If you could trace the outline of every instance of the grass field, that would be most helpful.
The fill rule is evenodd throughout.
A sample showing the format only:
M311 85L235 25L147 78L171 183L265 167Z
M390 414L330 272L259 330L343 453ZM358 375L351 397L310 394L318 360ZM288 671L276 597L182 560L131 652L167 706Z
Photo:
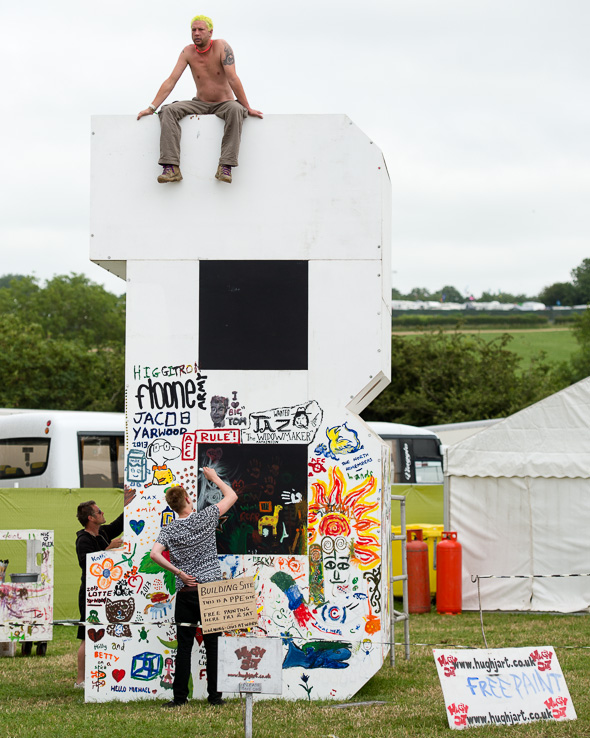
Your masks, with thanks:
M567 329L558 329L554 330L509 331L512 338L507 347L519 356L524 366L529 365L533 357L543 351L549 361L555 362L562 361L567 361L572 353L577 350L578 345L572 332ZM503 332L481 332L480 335L487 340L492 340L501 336Z
M491 341L507 333L513 337L507 347L520 357L523 368L528 366L534 356L538 356L542 351L546 353L546 359L551 362L567 361L573 352L577 350L578 345L571 330L562 328L556 329L543 329L494 331L482 330L478 331L474 330L464 331L478 335L487 340ZM394 335L419 335L419 332L402 332L397 334L394 330Z
M76 641L74 628L56 627L45 657L0 658L0 735L6 738L76 738L88 735L94 738L130 738L134 736L161 736L213 738L237 738L244 735L243 706L239 699L230 701L223 708L212 708L198 700L176 711L163 711L159 702L85 704L83 693L73 688ZM386 666L349 702L380 701L386 703L335 709L330 703L269 701L254 704L254 733L255 738L350 738L411 737L430 738L450 734L440 687L432 654L432 647L457 645L484 648L478 613L444 616L432 613L410 617L411 662L404 661L402 646L396 648L396 668ZM578 721L478 728L483 736L549 736L590 737L590 632L590 616L569 616L489 613L483 615L489 648L551 645L555 647L578 717ZM397 640L403 630L398 627Z

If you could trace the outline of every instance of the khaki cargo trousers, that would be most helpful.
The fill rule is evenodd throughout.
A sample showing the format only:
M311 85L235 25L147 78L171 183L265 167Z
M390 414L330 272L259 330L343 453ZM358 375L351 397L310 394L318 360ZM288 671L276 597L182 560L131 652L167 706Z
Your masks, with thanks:
M180 120L188 115L205 115L214 114L225 121L224 132L221 145L221 152L219 164L229 166L237 166L243 120L248 114L247 109L235 100L218 103L206 103L195 98L188 101L180 101L162 106L159 116L161 126L160 149L159 165L170 164L180 166L180 143L181 135Z

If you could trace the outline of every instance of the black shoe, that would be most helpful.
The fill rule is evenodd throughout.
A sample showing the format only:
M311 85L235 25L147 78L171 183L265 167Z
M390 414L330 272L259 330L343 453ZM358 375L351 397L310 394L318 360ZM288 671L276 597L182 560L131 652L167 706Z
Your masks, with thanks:
M178 708L176 707L181 707L186 704L187 704L186 701L182 702L176 702L173 700L168 702L167 702L162 705L162 708L169 709Z
M209 704L213 706L222 706L226 704L226 701L224 700L220 697L217 698L209 699L208 700Z

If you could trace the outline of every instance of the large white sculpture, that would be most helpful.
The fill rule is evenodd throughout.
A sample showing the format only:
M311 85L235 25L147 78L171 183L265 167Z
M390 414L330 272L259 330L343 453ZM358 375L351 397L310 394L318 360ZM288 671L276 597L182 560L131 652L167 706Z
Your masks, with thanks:
M299 116L247 120L244 126L240 165L230 186L213 179L222 123L212 116L183 120L182 183L157 185L158 120L111 117L93 118L91 259L127 280L126 390L127 394L126 482L137 490L135 502L126 508L124 550L88 556L87 701L169 696L174 672L174 578L153 566L148 554L159 531L175 514L165 506L165 488L182 483L201 507L217 500L198 468L210 465L237 490L239 501L221 522L217 540L225 577L255 576L259 607L258 636L283 640L283 697L305 699L350 697L379 669L388 650L389 494L389 451L356 415L387 385L390 368L390 182L381 152L346 116ZM203 659L193 673L193 697L205 696Z

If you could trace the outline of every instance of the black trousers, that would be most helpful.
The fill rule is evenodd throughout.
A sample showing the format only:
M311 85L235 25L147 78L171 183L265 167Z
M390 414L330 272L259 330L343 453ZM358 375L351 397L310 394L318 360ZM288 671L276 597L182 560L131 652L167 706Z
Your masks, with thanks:
M191 655L196 633L196 626L186 627L188 626L177 625L177 634L178 646L177 650L173 688L174 701L178 703L186 702L188 698L188 691L191 668ZM203 634L203 639L206 655L207 688L209 701L214 701L221 698L221 693L217 691L218 645L219 633ZM175 609L175 619L177 623L195 623L200 622L200 611L197 587L183 588L177 595Z

